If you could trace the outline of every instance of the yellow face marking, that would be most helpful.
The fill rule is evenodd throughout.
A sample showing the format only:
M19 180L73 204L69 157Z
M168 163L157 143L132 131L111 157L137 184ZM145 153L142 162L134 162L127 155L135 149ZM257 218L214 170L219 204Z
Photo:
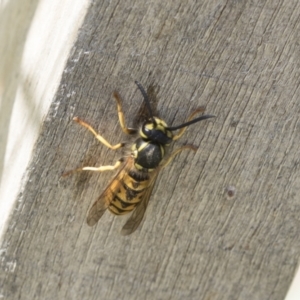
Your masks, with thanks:
M150 130L154 129L154 124L153 123L149 123L148 125L147 123L145 127Z
M172 134L169 136L170 133L171 132L166 130L167 125L165 121L156 117L154 117L155 123L156 124L151 123L147 123L145 126L145 128L149 130L149 131L154 130L160 131L167 134L169 138L170 137L172 137ZM147 137L148 136L144 134L142 128L139 131L139 133L141 137L146 139Z
M139 134L142 138L146 139L148 137L143 133L142 129L139 130Z
M160 124L158 124L155 129L161 131L165 133L166 130L165 127Z
M155 121L157 125L160 125L165 128L168 127L168 126L165 121L156 117L154 117Z

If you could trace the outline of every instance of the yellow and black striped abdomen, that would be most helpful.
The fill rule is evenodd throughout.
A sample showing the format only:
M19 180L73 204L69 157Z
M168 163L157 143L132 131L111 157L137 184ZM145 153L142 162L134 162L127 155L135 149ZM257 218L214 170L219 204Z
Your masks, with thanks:
M126 214L132 211L138 204L142 200L147 189L150 183L149 176L147 172L143 172L136 170L132 169L128 171L124 171L123 177L115 180L119 180L118 185L118 189L113 189L113 183L112 186L112 194L113 192L112 200L108 206L108 210L112 213L116 215L121 215Z

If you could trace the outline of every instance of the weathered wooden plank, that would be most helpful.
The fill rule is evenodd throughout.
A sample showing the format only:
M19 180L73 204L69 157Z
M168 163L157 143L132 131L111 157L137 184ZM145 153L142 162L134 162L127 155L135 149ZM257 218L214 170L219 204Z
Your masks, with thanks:
M137 2L127 1L94 2L91 6L63 76L61 84L45 122L33 158L30 179L20 199L20 209L12 217L5 239L7 247L3 261L13 261L17 264L13 272L2 272L3 293L11 298L34 299L279 299L284 298L298 262L300 249L299 228L300 203L299 194L299 86L299 1L210 1ZM172 125L183 121L192 109L205 104L208 112L217 115L216 120L204 122L189 128L187 133L178 144L189 142L199 146L197 153L182 153L161 175L147 211L143 226L130 236L122 237L119 232L126 218L118 218L106 213L95 228L88 227L85 222L87 210L109 181L111 174L79 174L63 180L60 176L63 172L77 166L113 163L122 154L113 152L98 144L89 133L71 121L73 116L78 115L92 124L113 144L125 139L118 125L115 105L110 94L116 88L123 97L126 117L129 123L140 107L141 97L134 84L136 78L147 87L152 85L157 89L159 115ZM228 187L234 187L234 196L228 194Z

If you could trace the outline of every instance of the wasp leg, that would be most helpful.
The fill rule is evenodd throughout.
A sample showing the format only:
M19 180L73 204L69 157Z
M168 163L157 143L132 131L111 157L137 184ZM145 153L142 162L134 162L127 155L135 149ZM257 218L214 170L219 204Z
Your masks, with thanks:
M117 103L117 106L119 121L122 129L125 134L133 134L137 132L137 129L131 128L126 127L124 114L122 108L122 103L120 95L119 96L118 92L114 91L113 95Z
M198 148L192 145L186 145L184 146L183 146L171 153L171 155L167 158L169 159L164 160L161 165L161 168L163 168L167 166L174 158L175 156L185 149L189 149L195 152L196 152Z
M124 146L124 143L120 143L115 145L111 145L108 141L95 131L90 125L79 118L77 117L75 117L72 119L81 125L86 128L93 133L93 134L96 138L96 139L109 148L115 150L120 148Z
M82 170L85 171L87 170L90 171L102 172L105 171L114 170L116 169L122 164L123 160L124 159L122 159L118 160L115 164L116 165L111 165L96 167L83 167Z
M85 171L91 171L102 172L106 171L113 170L117 169L123 162L124 161L122 158L116 162L115 165L111 165L96 167L84 167L73 170L67 172L62 175L64 177L68 176L76 172Z
M187 120L187 122L192 120L196 114L200 113L205 111L205 107L200 107L194 111L189 117ZM172 139L174 140L174 141L179 139L183 135L187 128L188 127L184 127L180 129L177 135L174 135Z

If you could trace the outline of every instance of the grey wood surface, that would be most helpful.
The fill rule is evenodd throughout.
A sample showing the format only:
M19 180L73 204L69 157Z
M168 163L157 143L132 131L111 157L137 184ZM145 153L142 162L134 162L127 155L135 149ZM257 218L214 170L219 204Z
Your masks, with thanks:
M30 177L18 201L2 246L1 293L11 299L270 299L280 300L284 298L299 261L300 241L299 110L299 68L300 2L296 0L277 1L178 1L93 1L68 62L52 106L43 125L29 169ZM142 98L133 81L138 79L146 88L151 87L156 91L158 113L170 124L179 124L198 106L205 105L207 113L215 114L217 118L191 126L176 146L187 143L199 146L197 153L183 152L160 175L142 225L134 234L124 238L119 232L127 217L115 217L107 212L96 226L90 229L85 222L88 209L110 180L112 173L95 174L86 172L61 179L62 172L84 165L112 164L125 152L108 150L96 141L91 134L71 121L75 115L88 121L113 144L127 139L120 129L112 93L116 88L123 97L126 120L130 125L142 102Z

